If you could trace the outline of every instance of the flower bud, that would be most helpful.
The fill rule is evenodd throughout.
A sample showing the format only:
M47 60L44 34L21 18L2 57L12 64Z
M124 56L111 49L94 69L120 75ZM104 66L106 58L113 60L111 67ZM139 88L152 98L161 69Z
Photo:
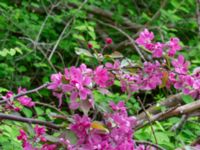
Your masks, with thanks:
M108 44L112 44L112 42L113 42L111 38L109 38L109 37L105 39L105 43Z
M89 49L92 49L93 45L91 43L87 43L89 44L87 45Z

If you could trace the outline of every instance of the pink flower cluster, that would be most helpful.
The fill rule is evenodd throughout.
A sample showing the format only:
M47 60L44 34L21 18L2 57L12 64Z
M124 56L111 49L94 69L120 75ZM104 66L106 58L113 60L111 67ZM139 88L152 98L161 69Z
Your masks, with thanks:
M147 49L151 51L152 51L154 59L155 58L159 58L163 56L163 52L166 48L167 50L168 56L173 56L175 55L177 51L181 50L180 42L178 38L172 38L166 43L162 43L158 42L154 43L152 42L154 38L154 36L153 32L149 32L148 29L144 29L144 31L140 33L140 36L136 39L136 43L139 45L143 46Z
M154 63L148 62L144 62L143 67L142 69L138 69L138 71L134 74L123 73L122 76L121 81L121 85L122 91L126 91L133 92L140 90L150 90L154 89L162 83L162 80L163 76L161 66L159 62L157 61Z
M19 111L20 111L20 108L16 106L15 105L15 104L12 99L12 98L14 95L15 94L11 91L8 91L5 96L2 96L3 100L9 99L6 104L6 107L5 108L10 110ZM17 98L17 99L21 105L28 107L32 107L36 105L35 104L30 97L29 97L25 95L23 96L21 96ZM18 89L18 94L25 92L26 92L26 90L24 87L23 90L20 86Z
M91 128L92 121L91 120L88 116L83 116L75 115L74 117L74 121L75 122L70 125L70 130L74 132L77 136L77 140L76 144L72 144L70 143L70 139L62 139L60 140L65 141L66 147L70 150L79 150L77 149L84 150L132 150L145 150L145 147L143 146L136 147L135 144L134 140L132 139L133 133L133 129L136 124L136 118L132 117L128 117L126 110L126 107L124 106L124 102L120 101L117 105L112 102L110 104L110 108L111 106L113 112L105 114L105 118L104 123L106 127L108 130L107 132L103 132L97 129L93 128Z
M70 108L72 109L76 109L80 107L82 101L88 101L90 105L90 107L93 107L93 97L91 89L95 87L96 86L103 88L105 88L113 84L113 79L111 78L111 74L108 72L106 68L102 66L98 66L95 70L93 70L89 68L84 64L83 64L79 67L72 67L68 69L65 69L65 73L63 74L59 73L51 75L51 82L47 89L49 89L53 90L53 95L57 97L59 100L59 106L61 106L62 102L62 98L64 94L70 93L70 101L71 99ZM79 100L80 98L81 102Z
M23 129L20 129L20 135L16 138L21 141L22 141L22 144L23 150L55 150L57 146L55 145L57 144L44 144L41 148L37 148L32 145L36 144L35 143L42 142L46 142L46 137L45 139L44 135L46 132L44 127L42 126L43 127L39 127L37 124L34 129L35 133L34 140L34 142L32 142L35 144L32 144L31 143L28 139L28 137L26 133Z

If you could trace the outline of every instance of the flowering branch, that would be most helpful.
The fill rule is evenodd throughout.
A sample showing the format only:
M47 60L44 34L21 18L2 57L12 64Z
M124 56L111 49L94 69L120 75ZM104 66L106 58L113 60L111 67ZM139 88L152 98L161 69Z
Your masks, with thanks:
M61 128L61 126L58 126L50 122L43 121L30 118L18 117L20 116L6 114L0 113L0 119L4 119L17 121L22 122L34 124L44 125L45 126L53 129L57 129L57 130Z
M34 89L24 92L22 92L10 98L5 99L0 101L0 104L2 104L12 99L15 99L28 94L37 92L42 89L47 87L49 84L50 83L46 83Z

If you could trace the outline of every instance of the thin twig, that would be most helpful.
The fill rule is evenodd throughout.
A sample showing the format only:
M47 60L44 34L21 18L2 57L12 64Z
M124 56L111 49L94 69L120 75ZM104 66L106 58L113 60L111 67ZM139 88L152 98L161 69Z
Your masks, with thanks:
M197 18L198 30L199 30L198 33L199 37L200 35L200 0L196 0L196 12Z
M182 119L174 125L172 126L170 130L172 131L176 131L181 129L187 120L188 119L188 115L184 115L180 118Z
M53 55L57 48L59 43L60 43L61 40L64 35L65 32L69 25L73 22L76 17L76 15L74 15L68 22L65 26L60 35L58 39L51 52L48 58L49 62L50 61ZM85 0L80 6L77 11L78 13L84 5L87 1L88 0Z
M20 97L28 94L37 92L42 89L47 87L49 84L50 83L46 83L34 89L24 92L18 94L10 98L4 99L0 101L0 104L2 104L8 101L9 100L13 100Z
M51 108L55 110L61 114L63 115L67 115L66 114L62 112L62 111L55 107L50 104L39 102L35 102L36 105L39 105Z
M140 145L139 144L155 147L153 148L156 148L156 150L166 150L164 148L160 147L160 146L147 141L139 141L135 140L136 144Z
M158 143L157 140L153 126L150 118L147 112L146 111L146 110L139 96L138 98L137 98L142 108L146 115L148 120L153 134L156 144Z
M128 39L131 43L131 44L135 49L140 56L143 60L143 61L147 61L146 60L143 55L140 51L140 50L137 46L135 42L132 38L133 37L131 37L125 32L119 28L113 25L103 22L99 20L95 19L96 20L98 20L96 21L102 24L110 27L116 30L128 38Z
M146 27L157 19L160 15L161 11L166 5L168 1L169 0L163 0L162 2L161 0L161 5L159 9L157 11L153 16L151 19L152 20L150 20L145 24L145 28Z
M39 40L40 38L40 36L44 28L46 23L52 12L54 8L60 4L60 2L55 5L53 3L52 5L49 12L47 12L47 17L46 15L45 19L42 24L38 33L35 40L36 44ZM36 45L34 45L34 50L36 47Z
M18 117L20 116L6 114L0 113L0 119L4 119L17 121L22 122L34 124L44 125L44 126L54 129L60 129L61 127L61 126L56 125L50 122L43 121L30 118Z
M165 115L171 112L177 108L178 106L178 105L175 107L173 107L168 110L164 112L159 113L155 115L151 116L150 121L151 119L151 123L152 123L161 119L162 117L163 119ZM144 127L145 126L149 124L149 122L145 123L146 120L148 120L147 116L146 118L142 120L137 117L138 122L135 128L135 130L137 130ZM149 113L147 110L145 111Z

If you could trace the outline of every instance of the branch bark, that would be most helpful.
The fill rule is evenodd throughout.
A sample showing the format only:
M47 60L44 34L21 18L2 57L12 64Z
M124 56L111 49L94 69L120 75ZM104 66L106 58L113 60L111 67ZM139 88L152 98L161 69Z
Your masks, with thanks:
M176 107L166 112L159 113L155 115L154 115L150 118L151 122L151 123L159 120L164 120L169 118L172 117L180 115L187 115L200 110L200 100L198 100L191 103L187 104L186 104L182 106L180 106L176 108ZM146 124L145 121L147 119L141 120L138 118L136 119L138 119L138 123L136 127L136 129L142 128L143 127L148 124L150 123L147 122Z
M179 93L174 95L168 97L168 98L165 99L167 100L162 101L159 103L150 107L151 108L146 109L146 111L150 114L155 115L153 114L157 114L161 112L161 109L159 109L163 106L167 108L170 108L175 106L184 104L182 98L183 93ZM137 117L140 121L141 120L145 118L146 118L146 116L144 112L140 113ZM197 91L194 90L189 93L193 94L191 93L196 93Z
M28 123L35 124L43 125L45 126L53 129L57 129L57 130L61 128L61 126L56 125L50 122L43 121L30 118L26 118L17 116L15 115L11 115L0 113L0 119L4 119L16 121Z
M5 99L0 101L0 104L2 104L8 101L8 100L12 100L13 98L13 100L20 97L28 94L37 92L42 89L47 87L49 84L50 83L46 83L34 89L24 92L18 94L10 98Z

